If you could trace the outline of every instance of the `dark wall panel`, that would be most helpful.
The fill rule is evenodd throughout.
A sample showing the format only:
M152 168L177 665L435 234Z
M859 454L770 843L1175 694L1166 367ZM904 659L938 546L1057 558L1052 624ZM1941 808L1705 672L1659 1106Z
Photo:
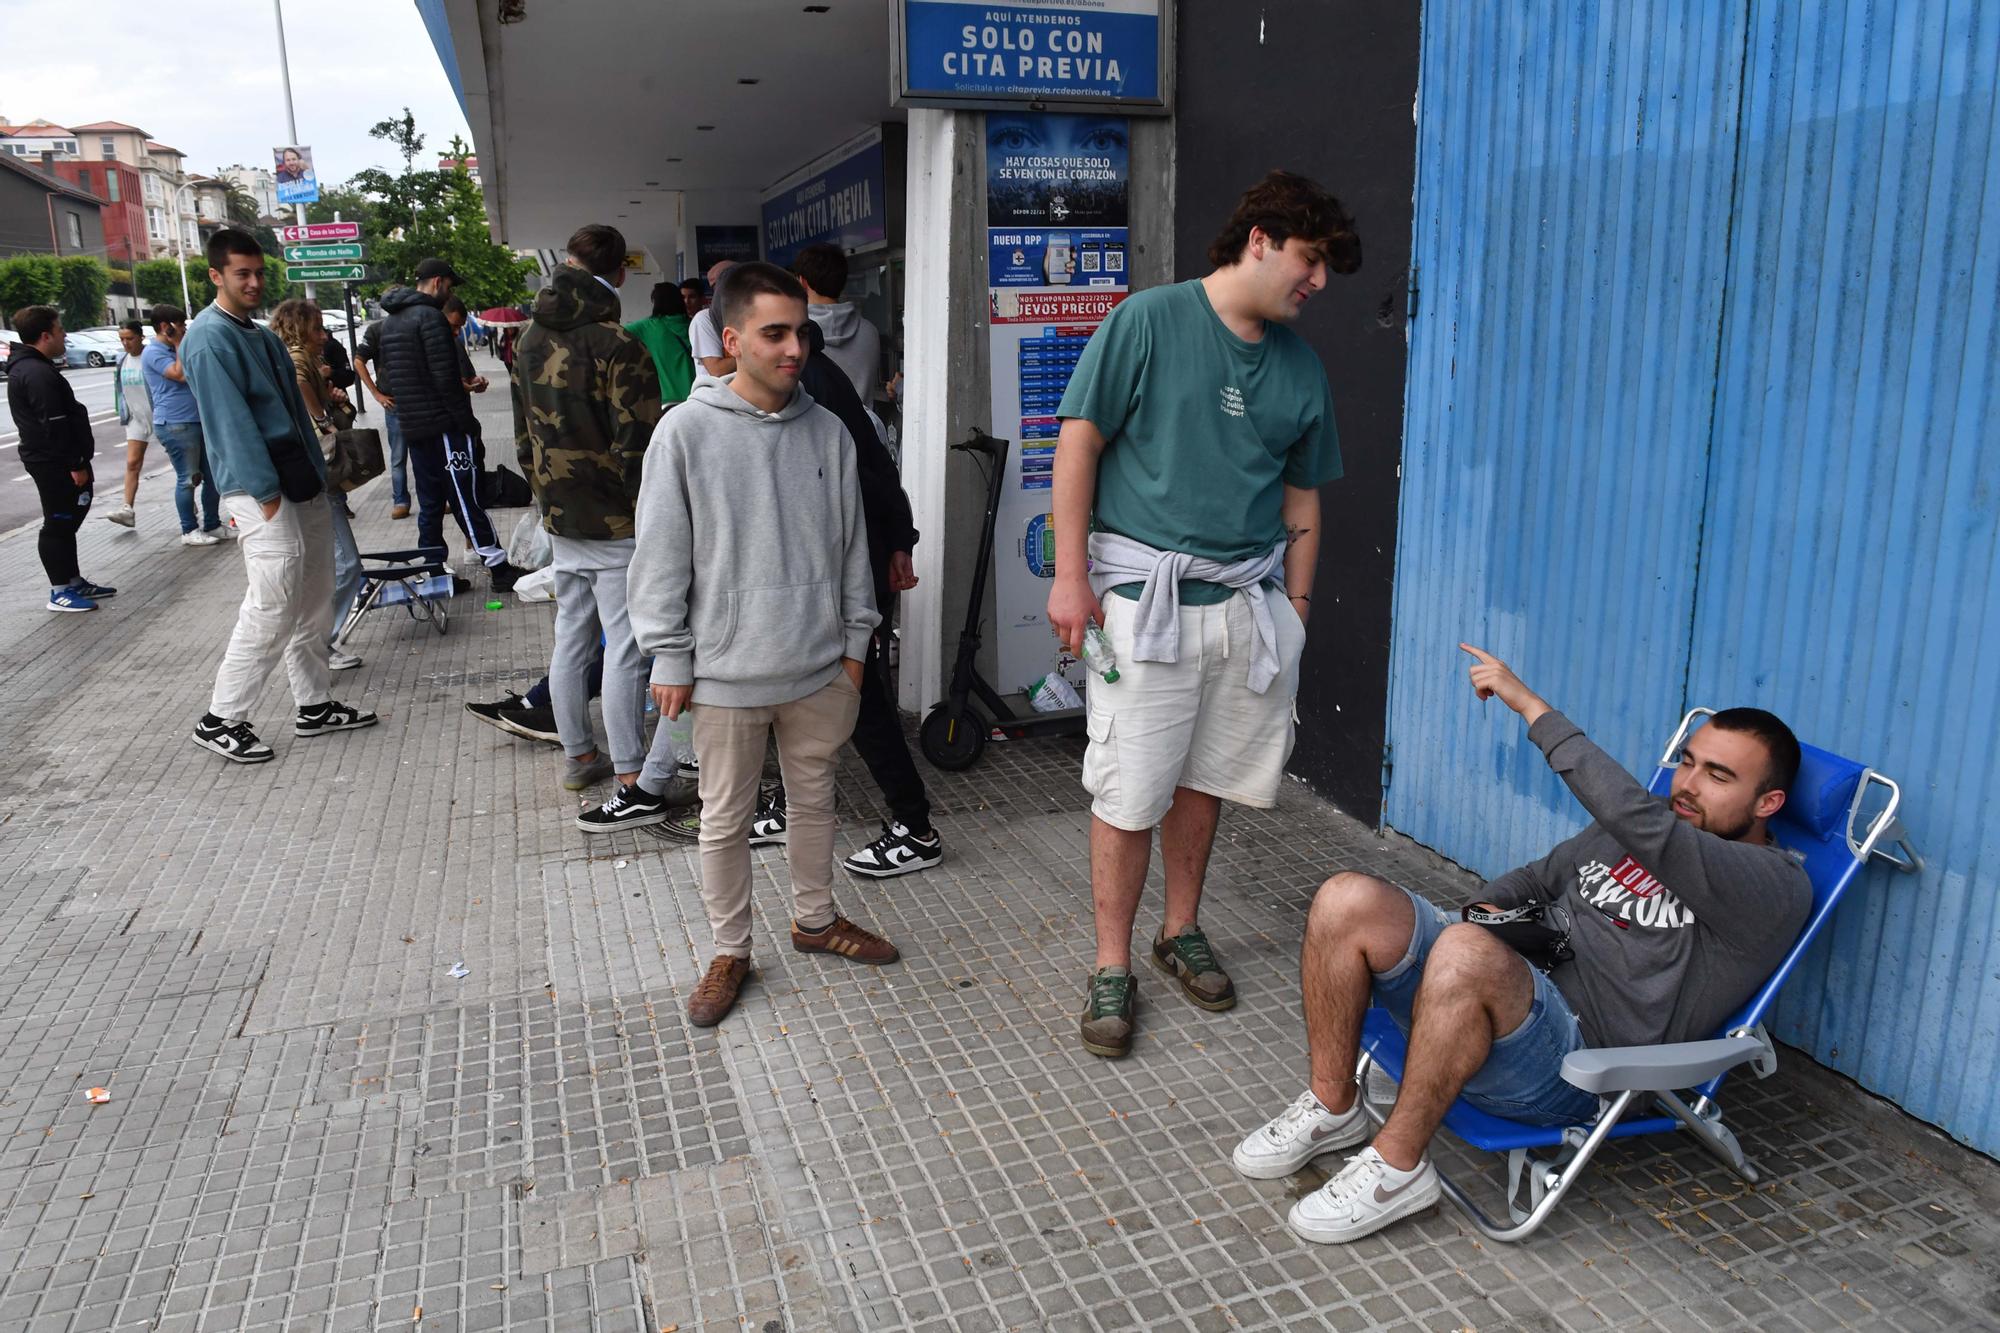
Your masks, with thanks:
M1420 11L1407 0L1268 0L1179 0L1175 274L1184 279L1208 272L1204 251L1244 188L1276 166L1302 172L1333 191L1356 216L1365 256L1360 273L1334 279L1295 326L1323 359L1336 397L1346 476L1323 492L1324 532L1298 703L1301 726L1291 769L1348 811L1371 822L1379 816L1406 359L1405 323L1415 166L1415 107Z

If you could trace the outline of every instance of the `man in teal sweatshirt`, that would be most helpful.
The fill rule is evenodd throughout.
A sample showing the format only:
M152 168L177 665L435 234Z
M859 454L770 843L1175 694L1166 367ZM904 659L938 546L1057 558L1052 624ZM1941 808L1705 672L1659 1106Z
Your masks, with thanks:
M297 706L294 735L310 737L375 725L376 715L330 699L329 646L333 613L333 536L323 459L284 344L251 318L263 299L264 256L254 236L225 228L211 237L206 250L217 299L193 321L180 348L180 359L204 426L207 470L239 535L248 578L245 599L218 673L210 707L193 729L194 742L236 763L267 763L275 754L248 726L249 712L282 655Z

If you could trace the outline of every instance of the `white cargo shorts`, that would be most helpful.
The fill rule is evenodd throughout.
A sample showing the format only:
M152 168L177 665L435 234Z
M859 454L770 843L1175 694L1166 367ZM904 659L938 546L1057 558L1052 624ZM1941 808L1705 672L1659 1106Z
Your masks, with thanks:
M1276 590L1268 593L1282 671L1263 694L1252 693L1247 682L1255 631L1248 598L1240 592L1218 605L1181 607L1178 663L1138 662L1131 657L1137 602L1110 592L1102 598L1106 630L1121 678L1112 684L1091 677L1086 698L1089 743L1083 763L1082 782L1093 798L1092 813L1112 826L1131 831L1150 830L1164 818L1179 786L1245 805L1267 809L1275 803L1285 764L1292 750L1296 721L1294 707L1305 628L1295 608Z

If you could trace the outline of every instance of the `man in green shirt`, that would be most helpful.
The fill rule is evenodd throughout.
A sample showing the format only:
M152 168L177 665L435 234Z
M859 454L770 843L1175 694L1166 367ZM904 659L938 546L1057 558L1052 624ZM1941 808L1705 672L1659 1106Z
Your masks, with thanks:
M1165 921L1152 946L1152 962L1204 1009L1228 1010L1236 994L1196 921L1221 801L1273 806L1293 739L1293 703L1319 543L1319 487L1342 475L1331 393L1318 358L1287 326L1333 273L1357 270L1361 252L1351 219L1336 200L1304 177L1275 171L1245 194L1207 255L1215 268L1206 278L1141 292L1116 307L1086 347L1063 399L1053 484L1057 572L1047 608L1053 632L1076 654L1089 621L1102 626L1118 661L1120 679L1090 688L1083 784L1093 795L1090 859L1098 950L1080 1026L1084 1049L1106 1057L1126 1054L1134 1031L1136 984L1130 969L1130 938L1148 865L1153 827L1160 826L1166 883Z
M625 329L642 343L651 355L660 385L663 407L678 404L687 398L694 376L689 337L690 322L681 288L670 282L654 284L651 294L653 307L651 317L625 325Z

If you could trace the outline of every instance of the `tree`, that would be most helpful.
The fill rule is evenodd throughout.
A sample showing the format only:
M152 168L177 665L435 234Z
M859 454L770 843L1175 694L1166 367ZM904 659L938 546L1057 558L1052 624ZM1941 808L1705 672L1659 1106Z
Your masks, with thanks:
M111 281L110 270L104 262L94 256L73 255L60 258L60 288L57 302L66 327L79 329L93 327L100 323L106 311L105 300Z
M493 242L481 192L461 165L442 171L417 166L427 138L417 130L413 114L406 107L400 117L383 120L370 128L371 135L391 145L403 162L400 173L372 168L357 174L346 188L366 197L362 229L370 267L388 276L389 281L364 285L362 295L377 295L384 287L408 280L422 258L444 257L464 280L460 294L471 309L522 301L536 264ZM471 146L455 136L445 154L456 162L471 154Z
M135 266L134 275L139 295L148 306L163 304L180 306L183 301L180 271L174 258L142 261ZM191 302L190 316L213 301L215 286L209 281L206 259L200 256L189 256L186 261L188 294L186 299Z
M0 317L11 323L14 312L29 305L56 305L62 293L62 278L60 262L54 255L27 254L0 259Z

